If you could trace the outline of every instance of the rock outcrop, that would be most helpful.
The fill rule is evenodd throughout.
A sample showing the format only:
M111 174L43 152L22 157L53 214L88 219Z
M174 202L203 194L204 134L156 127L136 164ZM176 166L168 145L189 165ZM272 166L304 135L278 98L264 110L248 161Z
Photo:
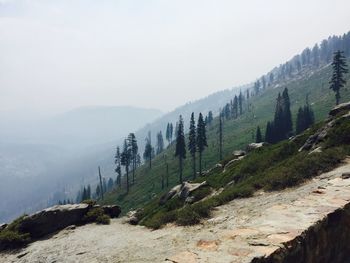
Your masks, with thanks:
M39 238L48 234L52 233L56 231L64 228L70 225L80 224L83 217L89 210L89 205L85 204L69 204L67 205L59 205L51 207L24 218L20 225L20 231L24 233L29 233L32 238Z
M43 210L38 212L31 215L25 216L18 224L18 230L22 233L28 233L32 239L37 239L63 229L71 225L80 225L86 223L84 220L84 216L88 213L89 210L99 206L94 206L87 204L80 203L82 204L75 204L57 205ZM103 206L101 207L106 215L112 218L118 217L121 212L120 206L114 205L110 205L108 206ZM1 225L0 230L6 229L7 225Z
M252 143L248 144L247 148L247 152L250 152L251 151L262 147L267 145L269 144L265 142L261 142L259 143Z
M167 193L162 196L159 203L162 205L163 204L164 204L170 199L176 196L184 200L189 197L190 193L202 187L207 185L206 181L205 181L201 183L194 183L184 182L181 184L174 187Z
M314 134L310 136L304 144L299 150L299 151L310 150L314 150L318 148L320 143L324 141L327 138L329 130L333 127L338 117L339 118L350 118L350 102L346 103L345 103L335 106L329 113L330 117L327 121L327 123ZM336 116L340 113L345 113L341 115L343 116Z
M347 103L343 103L336 106L329 112L330 117L331 116L335 116L340 113L342 112L349 111L350 111L350 102L345 102Z

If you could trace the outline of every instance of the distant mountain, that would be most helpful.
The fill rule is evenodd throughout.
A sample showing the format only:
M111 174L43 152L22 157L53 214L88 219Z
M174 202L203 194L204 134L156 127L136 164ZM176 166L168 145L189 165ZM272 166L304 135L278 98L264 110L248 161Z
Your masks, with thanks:
M62 193L69 192L68 187L79 185L80 181L84 176L84 166L89 167L87 153L100 153L97 149L112 140L117 140L127 135L128 131L134 131L162 115L161 111L154 109L148 109L124 106L108 107L98 106L94 107L84 107L73 110L48 119L31 122L23 122L14 118L9 122L9 116L0 120L1 129L0 134L0 222L8 220L25 212L30 212L43 207L52 201L52 195L56 192ZM93 159L97 158L93 154Z

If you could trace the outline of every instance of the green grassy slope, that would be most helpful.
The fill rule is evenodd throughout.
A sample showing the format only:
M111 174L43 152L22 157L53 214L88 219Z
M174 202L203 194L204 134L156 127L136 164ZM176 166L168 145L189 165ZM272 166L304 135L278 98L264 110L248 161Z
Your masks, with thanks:
M312 105L315 115L316 121L322 120L327 116L329 109L333 106L335 101L334 94L329 88L328 82L331 74L330 67L327 66L317 71L304 73L304 75L274 86L268 89L258 96L252 97L250 101L253 106L250 112L246 111L242 116L235 120L224 121L224 157L229 156L233 150L244 149L247 144L253 141L252 135L254 135L257 125L261 126L263 134L267 121L273 118L276 96L286 87L288 88L291 101L291 109L294 118L299 106L304 106L306 94L309 94L309 100ZM109 204L117 204L121 206L123 213L142 206L165 191L161 189L161 176L165 174L165 165L163 153L153 159L152 169L148 168L147 164L140 167L136 172L136 177L135 184L131 186L129 194L125 194L125 186L121 189L115 189L111 192L106 194L105 199L100 203ZM203 157L203 165L204 169L208 169L218 162L218 120L214 119L213 124L209 127L207 132L208 138L208 147L205 151ZM178 161L174 156L174 147L172 144L164 153L167 157L167 161L169 165L169 188L178 183ZM184 176L185 180L191 180L192 176L191 171L191 158L187 156L184 169ZM350 100L349 82L347 88L342 91L342 101L346 101ZM225 105L217 105L218 108ZM185 123L186 128L189 124Z

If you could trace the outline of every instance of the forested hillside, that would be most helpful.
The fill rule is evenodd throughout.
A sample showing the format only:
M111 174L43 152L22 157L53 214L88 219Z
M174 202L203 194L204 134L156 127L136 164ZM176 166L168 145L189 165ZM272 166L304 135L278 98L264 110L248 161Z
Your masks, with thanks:
M334 93L330 88L329 82L332 74L330 64L333 52L339 49L344 50L345 55L349 58L349 33L341 37L332 37L327 40L322 41L320 47L316 44L312 49L307 48L300 54L260 78L247 88L235 93L237 97L237 103L241 105L242 111L240 115L240 107L235 105L235 96L227 97L227 104L218 104L216 108L208 109L214 112L222 112L222 140L223 144L222 151L223 159L230 156L234 150L245 149L247 144L255 141L256 130L259 125L264 136L267 122L273 120L276 106L276 99L286 88L288 89L293 123L293 131L295 131L296 116L299 108L309 104L314 113L316 122L325 118L329 110L335 103ZM140 207L179 182L179 160L175 156L175 147L174 143L166 147L164 151L159 152L152 160L152 165L150 169L148 162L136 169L134 182L130 179L130 191L126 193L126 178L124 175L120 186L115 184L112 190L106 193L101 203L115 203L121 205L123 212ZM207 146L203 153L203 170L211 168L220 161L220 127L219 118L215 117L212 122L207 124ZM193 178L192 160L188 151L187 157L184 161L183 175L185 181ZM345 89L341 89L341 101L346 101L350 99L349 82ZM190 114L184 115L185 131L188 131ZM166 124L162 128L162 134L166 135ZM199 112L193 110L197 121ZM188 144L188 137L186 133L186 148ZM139 153L143 154L143 149L139 149ZM232 109L226 113L225 108ZM349 73L345 78L349 79ZM205 116L209 112L203 112ZM239 110L234 112L235 107Z

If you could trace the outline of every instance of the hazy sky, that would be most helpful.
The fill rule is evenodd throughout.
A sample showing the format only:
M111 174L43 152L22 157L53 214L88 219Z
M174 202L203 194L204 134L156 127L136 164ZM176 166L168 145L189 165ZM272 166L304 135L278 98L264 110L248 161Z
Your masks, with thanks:
M57 112L86 105L131 105L156 108L166 111L186 102L202 97L219 90L250 82L309 46L333 34L341 34L350 30L350 0L232 0L228 1L188 0L124 0L0 0L0 111L25 111Z

